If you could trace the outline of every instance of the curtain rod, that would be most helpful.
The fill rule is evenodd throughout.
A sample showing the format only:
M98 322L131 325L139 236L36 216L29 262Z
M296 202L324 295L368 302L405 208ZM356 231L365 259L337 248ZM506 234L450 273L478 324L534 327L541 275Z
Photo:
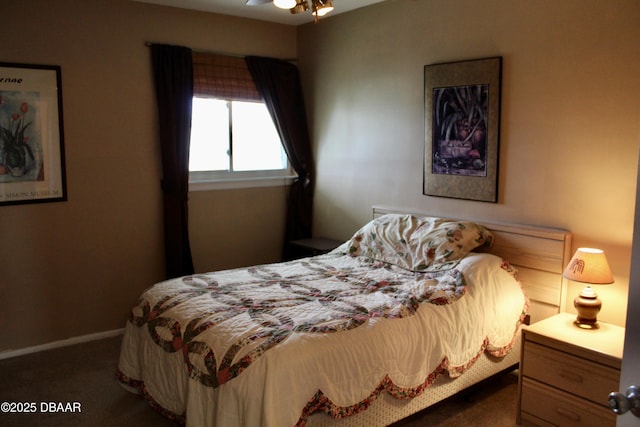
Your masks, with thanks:
M199 53L203 53L215 55L227 56L239 58L244 58L248 56L253 56L251 55L246 55L227 53L221 52L217 52L206 50L189 48L194 52ZM276 58L286 62L297 63L297 58ZM157 43L145 41L145 46L150 47L156 44L162 45L166 45L166 43Z

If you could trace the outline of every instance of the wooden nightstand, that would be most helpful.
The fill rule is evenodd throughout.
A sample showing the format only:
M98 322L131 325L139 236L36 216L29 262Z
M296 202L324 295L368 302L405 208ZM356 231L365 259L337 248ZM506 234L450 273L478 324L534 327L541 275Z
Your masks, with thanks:
M587 330L576 327L573 323L576 315L567 313L559 314L523 328L518 396L517 424L547 426L555 425L564 426L616 426L616 416L608 409L608 394L619 389L620 373L625 330L621 327L599 321L599 329Z
M294 259L314 256L326 253L334 249L344 242L343 241L321 237L314 238L310 238L289 241L289 245L290 251L289 258Z

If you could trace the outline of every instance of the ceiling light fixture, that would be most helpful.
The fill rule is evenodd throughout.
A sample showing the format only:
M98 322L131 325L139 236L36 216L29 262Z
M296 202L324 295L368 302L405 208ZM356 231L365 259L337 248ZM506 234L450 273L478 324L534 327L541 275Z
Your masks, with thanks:
M293 14L301 13L306 11L309 10L309 5L307 1L308 0L296 0L296 4L292 9L291 7L290 12Z
M295 0L273 0L273 4L277 7L283 9L291 9L297 6L297 1Z
M311 9L314 16L314 20L317 24L319 17L323 17L334 9L332 0L246 0L245 4L249 6L261 5L263 4L272 3L277 7L283 9L288 9L293 14L301 13ZM311 8L309 5L311 2Z
M333 10L332 0L312 0L313 14L317 17L321 17L325 15Z
M317 23L319 18L325 15L333 10L332 0L311 0L311 4L312 12L315 18L315 22ZM310 9L308 0L295 0L295 4L291 7L289 9L292 14L302 13ZM274 0L274 5L278 1L283 1L281 0Z

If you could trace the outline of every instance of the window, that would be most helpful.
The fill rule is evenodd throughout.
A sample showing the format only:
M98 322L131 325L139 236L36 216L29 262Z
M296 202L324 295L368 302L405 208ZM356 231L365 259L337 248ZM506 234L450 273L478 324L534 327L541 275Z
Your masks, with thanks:
M214 182L224 182L228 188L230 181L244 182L244 185L237 183L232 186L261 185L271 185L293 175L288 166L288 160L275 126L264 103L193 97L192 123L189 166L191 183Z
M258 94L245 62L242 58L196 53L194 57L194 96L192 104L192 121L189 168L190 172L190 191L220 188L275 185L286 183L287 179L295 178L295 173L289 168L288 160L278 133L266 106Z

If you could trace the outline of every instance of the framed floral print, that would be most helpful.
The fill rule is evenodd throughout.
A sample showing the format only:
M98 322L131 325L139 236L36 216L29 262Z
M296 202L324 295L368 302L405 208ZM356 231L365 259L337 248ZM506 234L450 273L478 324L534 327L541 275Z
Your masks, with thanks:
M59 66L0 63L0 205L60 201L66 201L66 186L62 112L61 71Z

